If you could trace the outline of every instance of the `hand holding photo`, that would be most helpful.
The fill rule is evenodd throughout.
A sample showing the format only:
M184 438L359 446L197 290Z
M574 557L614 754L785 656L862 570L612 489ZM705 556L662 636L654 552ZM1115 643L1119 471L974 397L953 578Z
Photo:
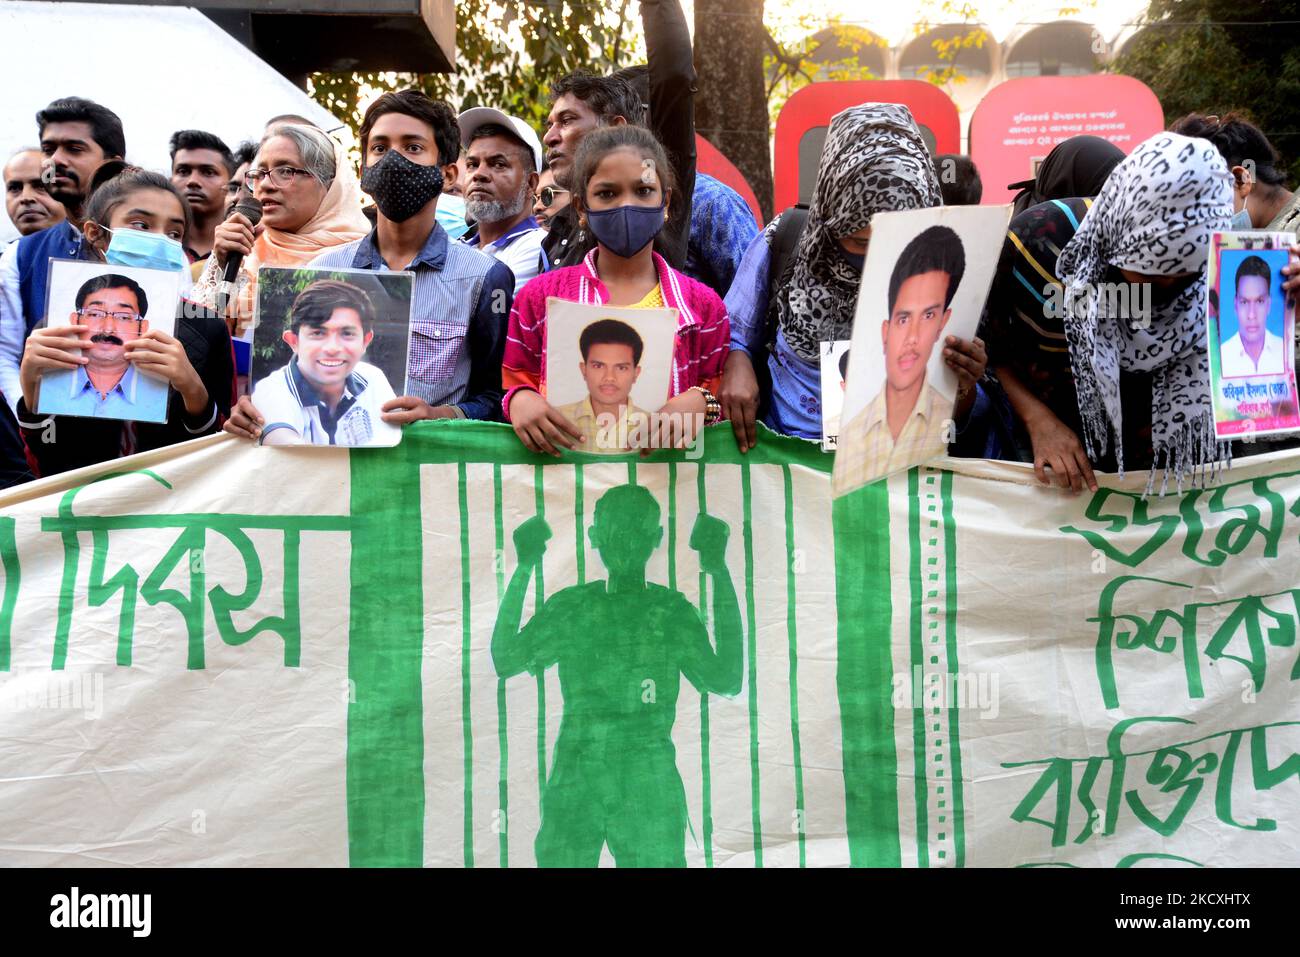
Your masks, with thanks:
M634 447L630 440L634 432L641 433L648 429L648 412L637 407L631 399L631 391L641 372L641 362L644 346L642 339L633 327L618 319L598 319L581 332L579 344L581 355L580 372L588 388L588 395L583 399L558 407L557 411L579 427L588 438L588 449L613 452L629 450ZM607 440L593 442L592 438L600 439L602 421Z
M1214 398L1216 433L1220 438L1260 436L1300 430L1300 412L1294 363L1295 305L1283 293L1284 271L1290 260L1289 247L1295 238L1287 233L1227 232L1213 235L1207 275L1207 341L1211 362L1211 387Z
M667 402L672 351L677 319L676 310L615 308L583 305L551 298L548 302L548 335L546 369L547 398L558 412L575 425L585 438L576 449L599 454L617 454L640 448L651 438L652 415Z
M137 365L132 344L150 337L151 330L169 337L174 331L181 276L179 272L74 261L54 260L50 265L47 331L76 368L51 368L41 375L36 412L41 415L55 414L158 423L166 421L169 392L168 381L143 371ZM66 324L56 321L66 315Z
M357 270L282 269L267 267L260 272L254 345L252 402L266 422L261 433L263 445L388 446L399 443L402 428L382 421L382 404L396 397L393 381L405 387L412 279L411 274Z
M833 495L838 495L943 454L959 428L957 420L969 413L985 360L984 348L974 335L994 271L1009 212L1007 206L967 206L877 214L873 222L851 341L853 360L845 392L833 474Z

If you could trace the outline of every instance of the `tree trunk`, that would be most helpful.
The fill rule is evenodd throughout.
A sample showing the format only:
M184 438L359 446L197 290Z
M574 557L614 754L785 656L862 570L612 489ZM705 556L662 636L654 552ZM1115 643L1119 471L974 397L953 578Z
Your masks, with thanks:
M773 180L770 156L770 129L764 77L765 31L762 23L764 0L695 0L694 64L698 75L698 91L695 101L696 132L718 148L737 168L751 186L767 221L772 217Z

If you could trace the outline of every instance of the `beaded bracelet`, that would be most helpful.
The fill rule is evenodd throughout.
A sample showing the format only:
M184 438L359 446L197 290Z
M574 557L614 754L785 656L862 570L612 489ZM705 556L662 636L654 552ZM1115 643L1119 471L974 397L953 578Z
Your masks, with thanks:
M705 421L705 425L710 425L719 422L722 418L720 402L708 389L702 386L697 385L689 388L688 391L697 391L702 394L706 402Z

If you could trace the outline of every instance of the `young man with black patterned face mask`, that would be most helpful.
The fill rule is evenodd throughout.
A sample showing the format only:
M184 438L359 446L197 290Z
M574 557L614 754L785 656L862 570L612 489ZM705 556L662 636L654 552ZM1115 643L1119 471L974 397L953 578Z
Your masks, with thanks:
M423 419L459 418L500 419L501 366L515 277L506 265L466 245L452 242L436 218L437 202L445 184L456 180L460 139L456 116L448 105L414 90L383 94L366 112L360 130L362 161L361 188L375 200L377 214L375 229L364 238L331 248L310 263L311 267L409 271L415 273L407 379L402 393L382 406L382 420L399 426ZM267 421L245 395L224 427L232 434L256 439Z

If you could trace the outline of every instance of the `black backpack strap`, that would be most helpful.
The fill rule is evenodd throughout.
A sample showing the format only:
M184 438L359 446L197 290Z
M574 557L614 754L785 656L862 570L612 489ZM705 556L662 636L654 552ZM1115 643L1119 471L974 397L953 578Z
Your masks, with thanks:
M764 320L764 355L752 357L760 389L759 417L764 419L770 407L772 385L768 365L768 355L774 347L779 326L780 301L788 292L795 260L794 253L808 220L809 208L805 203L787 208L781 213L771 240L768 277L768 298Z
M774 347L779 323L779 304L782 298L787 295L792 276L795 259L794 253L808 220L808 206L801 204L789 208L782 213L772 239L770 254L768 294L768 305L764 340L768 349Z
M777 288L788 283L793 265L793 254L808 220L809 208L806 204L800 204L788 208L782 213L772 239L769 275L770 288Z

